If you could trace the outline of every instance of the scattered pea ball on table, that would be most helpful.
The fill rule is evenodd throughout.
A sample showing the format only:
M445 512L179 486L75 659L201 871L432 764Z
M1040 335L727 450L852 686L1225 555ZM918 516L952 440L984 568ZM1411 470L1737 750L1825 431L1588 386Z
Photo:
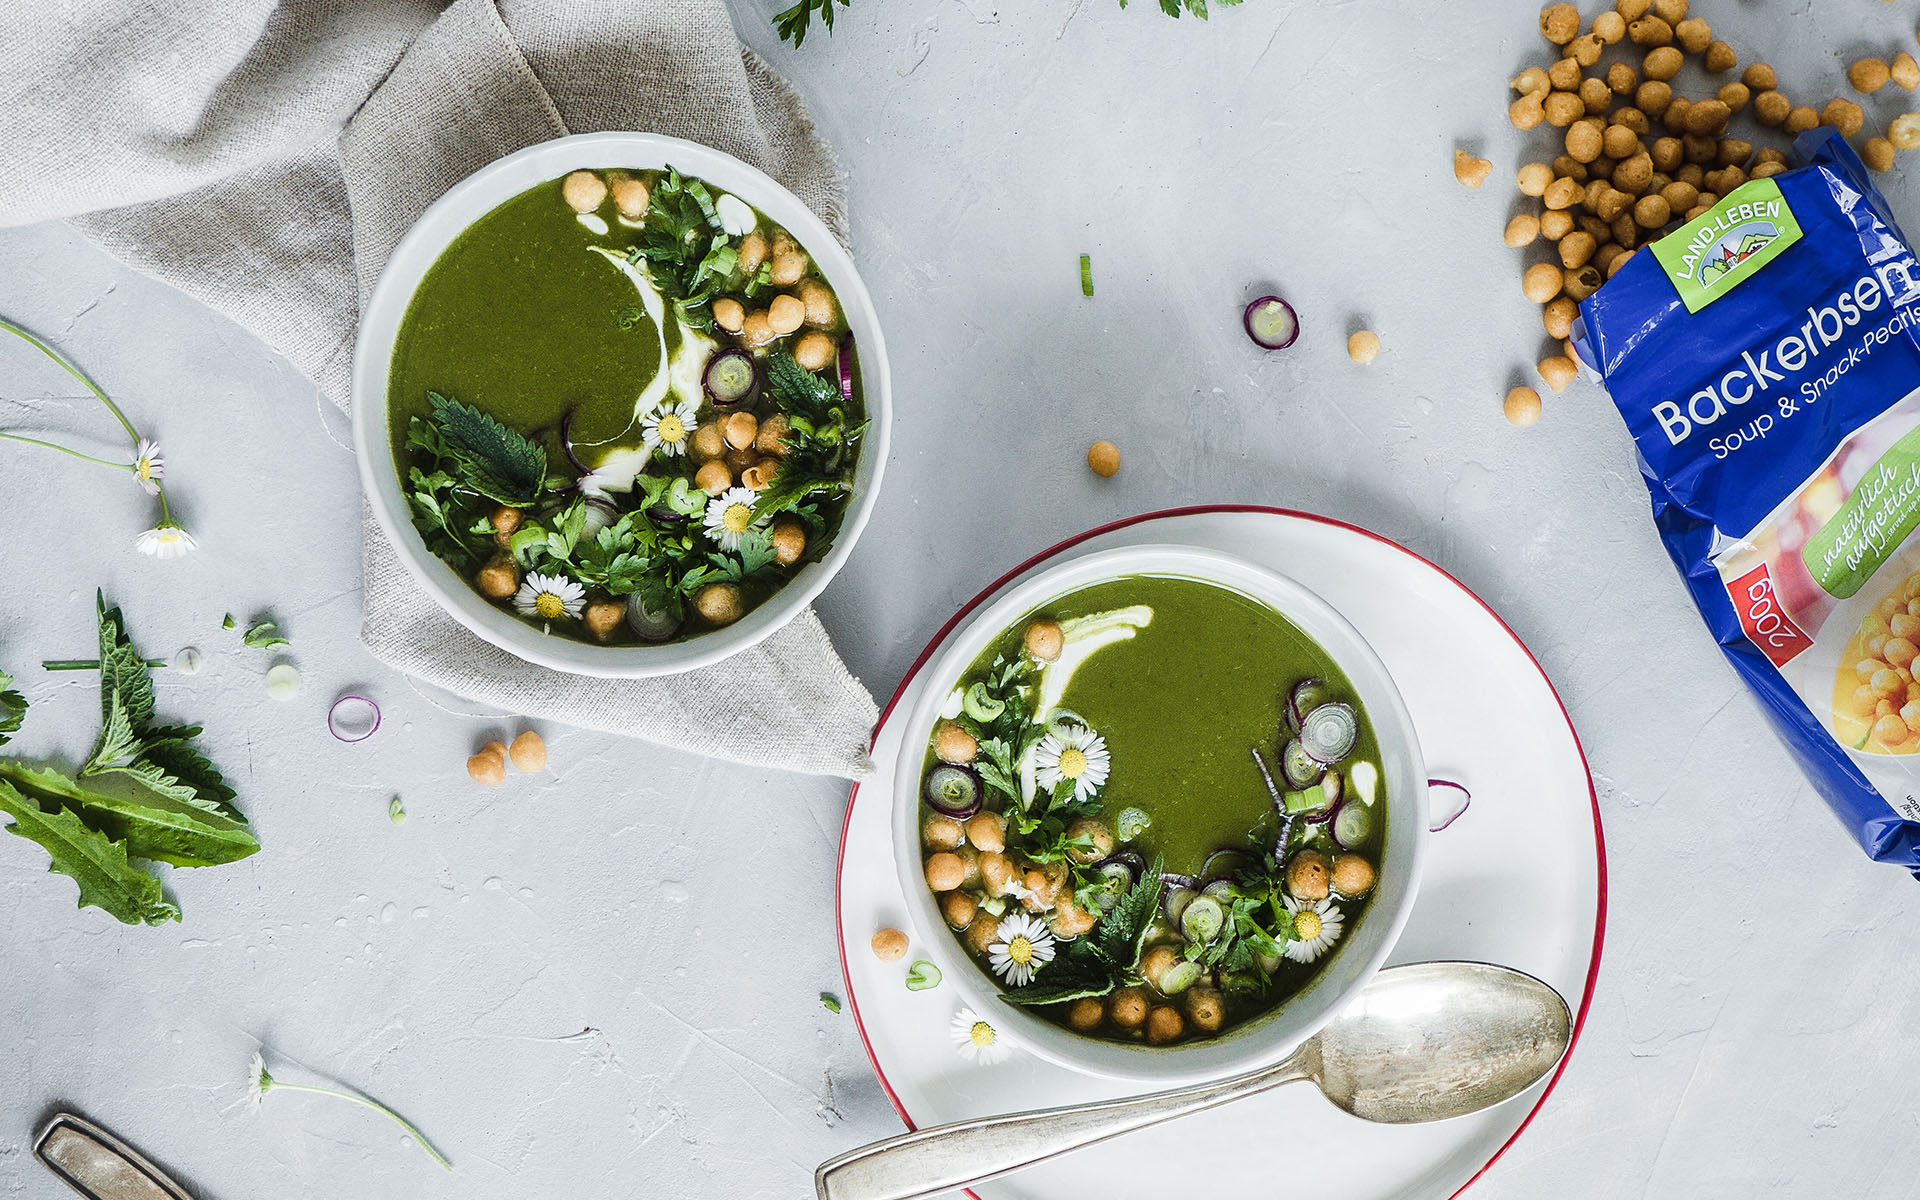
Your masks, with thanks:
M1530 426L1538 421L1541 410L1541 397L1532 387L1518 386L1510 390L1505 399L1504 408L1506 419L1512 424L1518 426Z
M1348 337L1347 348L1351 360L1357 364L1371 363L1378 355L1380 348L1379 336L1372 331L1363 329L1355 332Z
M1095 474L1104 478L1111 477L1120 469L1121 457L1118 447L1109 441L1101 440L1093 443L1089 448L1087 454L1088 466Z

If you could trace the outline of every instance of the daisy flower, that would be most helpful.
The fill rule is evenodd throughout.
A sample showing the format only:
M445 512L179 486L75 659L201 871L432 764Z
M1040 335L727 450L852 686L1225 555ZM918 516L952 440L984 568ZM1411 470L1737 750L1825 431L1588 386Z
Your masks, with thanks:
M576 619L580 616L584 603L585 590L582 585L564 576L533 572L528 574L514 598L514 606L521 615L551 622L562 617Z
M708 536L727 552L737 550L743 535L765 524L764 518L756 520L753 509L756 495L752 490L742 487L733 487L713 498L708 504L704 519L704 528Z
M139 442L133 456L132 471L137 482L149 495L156 496L160 493L159 481L164 477L164 459L156 442L143 438Z
M1048 733L1034 750L1035 779L1041 787L1051 792L1062 780L1072 781L1075 799L1083 801L1093 796L1107 780L1110 767L1110 755L1102 737L1091 729L1083 726L1068 726L1059 734Z
M963 1007L957 1011L950 1024L950 1035L959 1054L973 1063L987 1065L1003 1061L1011 1051L991 1023L971 1008Z
M260 1104L268 1090L274 1086L274 1080L265 1065L262 1053L256 1051L252 1056L249 1068L248 1089L250 1098L256 1106Z
M181 527L170 520L162 520L158 525L141 533L136 540L136 549L143 554L162 559L178 558L186 555L196 548L195 540Z
M687 400L675 405L663 405L642 421L643 444L650 451L657 451L670 457L684 454L691 436L698 427L695 417L698 407L698 401Z
M1300 963L1310 963L1328 951L1341 936L1343 924L1342 914L1329 897L1312 903L1297 901L1291 897L1284 897L1285 906L1293 916L1294 936L1285 944L1284 953L1287 958Z
M1032 980L1036 972L1055 956L1055 941L1053 935L1038 918L1024 912L1017 912L1003 918L995 930L995 940L989 948L989 961L993 971L1015 986L1024 986Z

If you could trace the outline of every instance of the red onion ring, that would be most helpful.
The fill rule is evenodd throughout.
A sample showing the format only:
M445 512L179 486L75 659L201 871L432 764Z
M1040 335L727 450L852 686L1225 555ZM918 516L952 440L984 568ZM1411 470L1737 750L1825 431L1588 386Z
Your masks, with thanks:
M854 397L854 344L853 337L850 332L839 346L837 356L839 385L843 400L851 402Z
M1430 793L1436 789L1446 789L1459 793L1459 803L1457 808L1435 824L1430 825L1430 832L1439 833L1450 827L1470 807L1471 795L1468 789L1460 783L1443 779L1429 779L1428 784Z
M335 738L346 743L358 743L371 737L381 725L381 711L378 705L369 698L357 695L347 695L339 698L330 709L328 715L328 730ZM364 732L355 732L359 725L356 716L368 721Z

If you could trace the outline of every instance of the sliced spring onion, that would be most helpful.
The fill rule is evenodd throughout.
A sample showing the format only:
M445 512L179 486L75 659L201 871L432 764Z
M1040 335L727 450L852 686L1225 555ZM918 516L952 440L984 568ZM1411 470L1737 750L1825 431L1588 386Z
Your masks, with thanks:
M1269 350L1285 349L1293 343L1299 332L1299 323L1296 313L1282 297L1268 295L1257 298L1248 304L1243 313L1243 325L1248 336L1256 345Z
M1326 797L1320 786L1316 784L1308 788L1286 792L1283 797L1285 813L1291 815L1313 814L1327 807Z
M1080 279L1083 296L1091 298L1094 294L1094 287L1092 275L1090 254L1082 253L1079 258Z
M181 674L187 676L195 675L202 669L203 659L201 652L197 648L189 646L183 648L176 653L173 662L174 668Z
M1331 689L1323 680L1310 677L1297 683L1289 693L1287 705L1287 718L1290 729L1298 732L1307 713L1334 698Z
M346 695L339 698L328 712L328 731L338 740L349 743L364 741L377 731L381 722L381 710L371 699L356 695Z
M391 799L388 806L388 816L391 823L396 826L404 824L408 817L400 796L396 794Z
M963 699L963 709L967 715L977 721L990 723L998 719L1006 709L1005 702L994 698L987 689L984 683L975 683L968 688Z
M829 1013L838 1014L843 1010L840 1000L831 993L823 992L819 994L820 1003Z
M1118 838L1123 842L1135 840L1151 827L1151 819L1145 811L1136 807L1129 807L1122 810L1116 818L1115 831Z
M1329 830L1335 842L1341 849L1350 851L1359 849L1371 842L1376 827L1375 810L1365 804L1349 801L1339 806L1329 826Z
M913 991L922 991L934 988L941 982L942 974L939 968L929 960L917 960L909 966L906 981L907 989Z
M265 681L268 694L277 699L290 699L298 690L299 673L296 667L286 663L272 665L266 673Z
M1343 777L1337 769L1328 769L1319 784L1327 801L1330 805L1337 805L1343 800L1345 789Z
M1289 739L1281 754L1283 773L1290 787L1303 788L1310 786L1324 774L1325 767L1309 755L1299 739Z
M1047 722L1047 730L1049 734L1064 741L1070 736L1084 732L1091 728L1088 722L1076 712L1065 708L1057 708L1049 716Z
M1161 975L1157 987L1164 995L1173 996L1185 992L1199 980L1202 971L1197 963L1183 959L1166 968Z
M1224 909L1213 895L1202 894L1187 904L1179 920L1182 934L1191 942L1202 944L1210 943L1221 931L1225 920Z
M1184 884L1168 882L1164 888L1162 900L1162 909L1167 921L1177 924L1184 914L1185 910L1194 900L1198 894L1195 889Z
M1351 753L1358 739L1358 720L1353 708L1343 703L1334 702L1321 705L1304 714L1301 724L1300 741L1307 754L1324 765L1332 766Z

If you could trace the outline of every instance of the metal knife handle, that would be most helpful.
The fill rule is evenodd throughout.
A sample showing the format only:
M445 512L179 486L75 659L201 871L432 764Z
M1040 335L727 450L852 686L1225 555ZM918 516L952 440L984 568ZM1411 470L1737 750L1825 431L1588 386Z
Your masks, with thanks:
M190 1193L149 1160L103 1128L75 1114L61 1112L51 1118L35 1140L33 1153L49 1170L88 1200L194 1200Z

